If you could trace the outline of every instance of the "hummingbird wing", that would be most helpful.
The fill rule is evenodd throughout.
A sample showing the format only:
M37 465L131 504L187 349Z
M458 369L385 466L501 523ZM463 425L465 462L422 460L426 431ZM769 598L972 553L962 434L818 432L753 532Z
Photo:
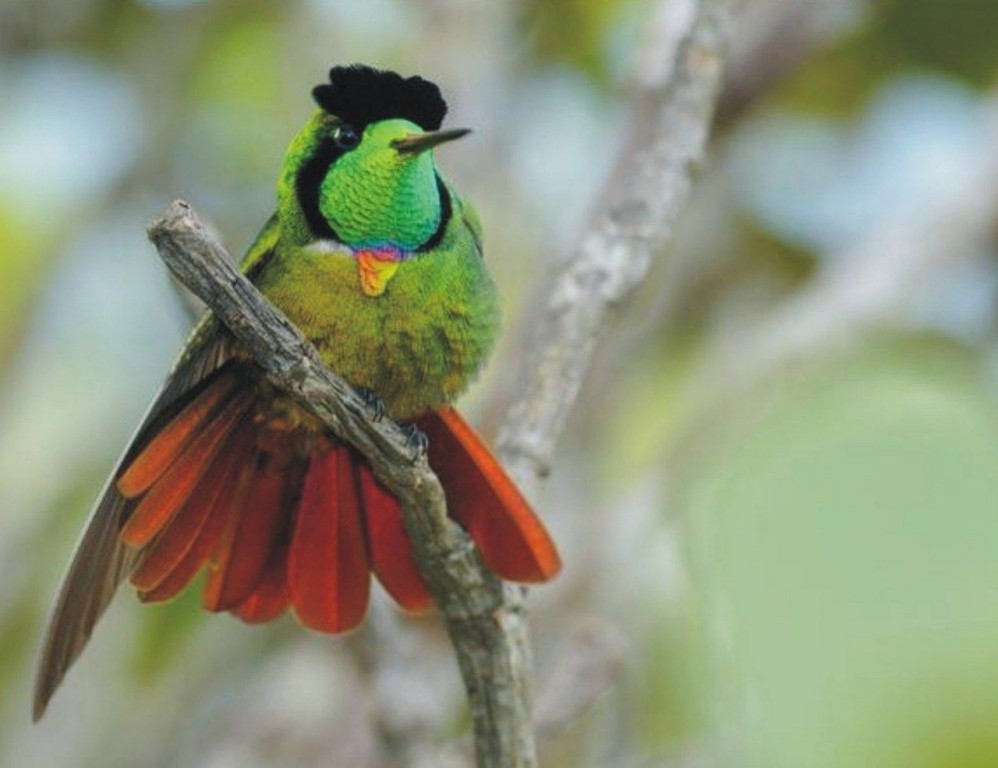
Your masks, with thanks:
M164 426L169 423L210 384L213 377L233 356L235 345L231 335L209 314L196 328L174 368L148 410L106 482L75 549L62 583L46 628L35 682L33 716L36 721L42 716L49 701L69 668L83 650L96 624L122 581L128 577L142 557L143 549L125 546L120 534L136 508L137 501L123 496L116 484L121 473ZM276 213L266 223L243 259L242 268L252 277L267 263L280 234Z
M127 578L142 552L125 546L119 535L136 505L120 493L116 485L121 470L144 446L159 425L170 419L232 355L232 339L210 317L202 323L191 342L194 349L185 353L153 402L108 479L90 516L66 572L46 629L35 684L33 714L36 721L42 716L49 700L70 666L83 650L96 623L109 603L121 581Z
M454 218L460 222L470 233L478 258L484 258L483 243L483 229L479 215L473 205L459 196L452 188L448 187L451 194L452 202L458 212Z
M257 387L253 367L238 360L235 340L211 314L199 326L105 486L75 552L48 625L36 681L34 715L37 720L71 664L82 651L94 627L122 580L130 579L144 602L171 599L208 563L202 602L207 611L229 611L248 623L270 621L290 607L304 626L324 632L342 632L360 623L368 605L371 572L405 611L422 612L431 607L433 600L418 570L404 527L400 502L380 484L362 456L330 435L299 424ZM469 531L485 561L501 578L525 582L546 581L560 569L560 560L549 534L492 454L456 411L448 407L422 416L416 423L430 438L429 461L444 483L451 515ZM254 280L266 267L278 241L277 219L272 217L243 261L242 268Z

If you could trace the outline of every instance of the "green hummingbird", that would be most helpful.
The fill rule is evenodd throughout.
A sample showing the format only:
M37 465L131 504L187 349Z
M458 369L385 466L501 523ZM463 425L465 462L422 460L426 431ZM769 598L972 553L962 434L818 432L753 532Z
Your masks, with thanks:
M480 219L438 170L432 149L469 133L464 129L440 130L447 108L437 86L425 79L355 65L331 69L328 81L311 91L318 107L288 147L277 182L277 209L243 259L242 269L266 297L284 312L317 347L326 365L428 440L428 459L444 484L450 515L470 533L485 563L503 578L523 582L547 581L561 568L558 553L546 529L485 446L450 404L469 386L492 349L499 322L499 297L483 261ZM250 624L273 620L290 609L304 627L333 634L356 627L366 614L372 573L404 611L425 612L432 602L404 531L399 501L379 483L363 458L268 381L229 332L210 312L198 325L104 487L74 553L47 628L35 688L34 717L39 718L121 582L128 578L144 603L171 599L203 571L202 605L209 611L228 611Z

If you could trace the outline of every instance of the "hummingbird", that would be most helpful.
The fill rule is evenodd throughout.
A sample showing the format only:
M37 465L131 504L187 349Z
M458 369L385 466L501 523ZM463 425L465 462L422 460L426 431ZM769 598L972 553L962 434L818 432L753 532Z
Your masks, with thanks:
M480 438L451 405L475 378L493 348L500 317L498 292L483 261L481 220L436 166L433 149L470 133L465 129L440 129L448 107L436 85L422 78L354 64L329 70L329 80L311 90L317 108L288 146L277 181L277 208L241 261L242 272L313 342L325 363L392 419L412 426L444 488L450 516L470 534L485 564L503 579L525 583L548 581L560 570L560 556L543 524ZM421 613L432 608L432 598L418 570L403 524L400 502L378 480L362 456L269 381L227 329L209 312L198 324L102 490L71 559L45 633L35 686L34 717L39 718L121 583L128 579L142 602L169 601L204 572L201 602L206 611L230 613L250 624L269 622L290 610L303 627L325 633L342 633L363 622L373 575L404 612Z

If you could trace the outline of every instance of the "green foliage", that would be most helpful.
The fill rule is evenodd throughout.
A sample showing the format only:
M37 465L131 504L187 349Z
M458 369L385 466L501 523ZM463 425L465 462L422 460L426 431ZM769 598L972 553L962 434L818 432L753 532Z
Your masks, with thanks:
M280 28L267 18L250 17L237 20L221 29L212 42L212 53L193 74L189 96L197 101L217 107L249 110L258 114L266 114L279 104L280 78Z
M776 90L774 100L782 106L813 115L848 117L864 107L871 93L888 78L903 72L935 70L983 88L998 80L998 48L995 44L995 31L998 27L998 3L988 0L892 0L880 5L871 18L851 35L811 59Z
M774 102L786 108L816 116L837 117L844 118L852 116L865 107L873 91L904 66L905 56L902 47L890 37L884 35L880 19L876 16L873 21L862 26L852 35L814 56L777 88L773 96Z
M36 296L46 274L43 264L47 239L40 233L30 233L0 204L0 274L4 275L0 283L0 371L12 352L20 334L30 302Z
M653 631L649 635L646 646L640 649L642 657L647 659L647 664L639 678L634 681L633 699L629 704L635 714L634 724L646 749L651 752L665 755L682 749L682 745L697 742L706 733L705 723L707 681L704 653L708 639L703 633L703 625L696 617L693 602L688 602L678 611L656 611Z
M637 361L621 380L614 417L602 427L607 433L601 438L607 445L607 459L603 468L607 480L613 488L626 487L651 466L658 466L663 454L675 436L677 422L683 406L684 388L699 359L698 354L702 340L699 334L678 332L665 342L660 340L657 347Z
M606 79L608 64L609 34L621 19L639 0L545 0L541 2L529 1L521 3L521 23L529 38L537 60L542 62L567 64L579 69L600 82Z
M148 607L146 616L137 642L133 664L133 671L138 682L153 682L160 676L168 672L182 650L186 641L203 625L204 613L201 607L200 580L181 593L177 598L169 602Z
M998 78L998 46L995 41L998 28L998 3L988 0L893 0L883 16L881 34L901 47L912 64L937 69L981 87L995 83Z
M193 128L197 128L197 143L203 155L201 159L218 178L234 182L252 183L260 178L274 175L283 149L291 135L284 126L290 116L281 113L287 104L281 92L281 38L279 28L268 20L251 17L222 28L212 40L212 54L197 68L191 81L189 97L195 106ZM301 112L296 122L303 120L309 113Z
M692 511L703 573L744 687L757 707L749 729L759 765L984 766L998 759L993 723L998 719L998 606L994 601L998 572L998 428L993 399L984 393L973 357L959 349L925 340L907 345L879 344L843 366L829 366L779 390L773 405L741 430L734 430L698 476Z

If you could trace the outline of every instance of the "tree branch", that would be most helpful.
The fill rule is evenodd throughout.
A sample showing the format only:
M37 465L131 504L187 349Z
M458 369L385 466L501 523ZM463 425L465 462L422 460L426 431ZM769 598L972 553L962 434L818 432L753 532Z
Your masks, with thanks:
M695 177L703 161L715 109L723 81L723 65L738 0L700 0L694 4L693 21L671 68L664 68L644 82L632 108L635 132L603 197L604 204L555 281L539 321L530 329L534 341L528 368L499 433L497 453L513 479L531 496L537 482L548 474L557 443L589 369L595 349L612 322L614 310L630 298L648 274L654 258L669 247L676 222L688 202ZM525 588L507 584L502 610L511 644L528 666L530 647L523 607ZM524 677L516 709L519 717L530 717L532 693ZM517 766L536 766L533 743L521 742L523 749Z
M466 684L475 728L476 748L481 766L514 766L508 756L516 754L518 720L507 716L515 692L528 672L510 646L499 611L502 601L502 586L496 577L481 563L468 536L447 517L444 491L423 455L414 455L406 433L390 420L373 421L363 400L340 378L324 367L316 350L278 310L271 306L236 268L228 253L210 234L188 204L178 201L171 205L164 218L154 223L148 232L168 267L188 288L205 301L246 348L276 386L292 395L336 434L365 454L378 478L402 500L405 523L421 571L437 603L450 634Z
M404 431L389 421L374 422L363 400L343 380L326 369L313 346L235 268L231 259L186 203L176 202L149 232L168 268L204 301L247 348L276 386L290 394L369 460L378 478L402 500L405 522L418 563L446 623L468 693L474 729L477 764L482 768L530 768L536 764L530 716L529 648L522 605L523 588L506 587L482 565L468 536L447 517L443 489L423 456L414 456ZM623 171L608 193L605 210L583 238L575 256L555 284L543 320L532 372L501 433L501 455L514 478L523 486L546 474L555 444L614 309L630 296L646 275L654 255L666 247L703 155L721 79L721 64L735 0L702 0L669 82L642 95L654 105L652 129L624 155Z
M784 0L766 0L750 5L740 19L740 35L733 42L730 58L730 65L717 109L716 122L723 127L732 125L762 96L770 92L819 51L838 40L861 23L872 7L870 0L809 0L805 2L788 2Z
M984 145L973 166L954 167L947 188L954 191L930 208L924 206L902 211L880 222L854 244L822 259L826 265L807 285L772 308L754 324L742 322L737 330L718 335L692 380L688 409L683 418L688 434L703 428L703 420L717 414L725 402L731 402L785 365L845 348L871 329L894 321L903 308L953 262L970 260L993 235L998 218L998 188L993 181L998 175L998 97L989 99L980 117L990 141Z
M628 148L609 188L604 192L604 205L554 284L541 320L531 332L536 341L528 378L523 383L499 435L499 454L515 480L525 487L548 474L556 443L591 364L593 353L611 323L615 309L625 302L645 280L655 256L665 251L672 240L673 229L689 198L694 179L702 164L714 112L723 80L723 66L736 0L701 0L696 6L690 32L680 47L670 78L647 84L637 100L641 117L650 124L637 132L637 141Z

